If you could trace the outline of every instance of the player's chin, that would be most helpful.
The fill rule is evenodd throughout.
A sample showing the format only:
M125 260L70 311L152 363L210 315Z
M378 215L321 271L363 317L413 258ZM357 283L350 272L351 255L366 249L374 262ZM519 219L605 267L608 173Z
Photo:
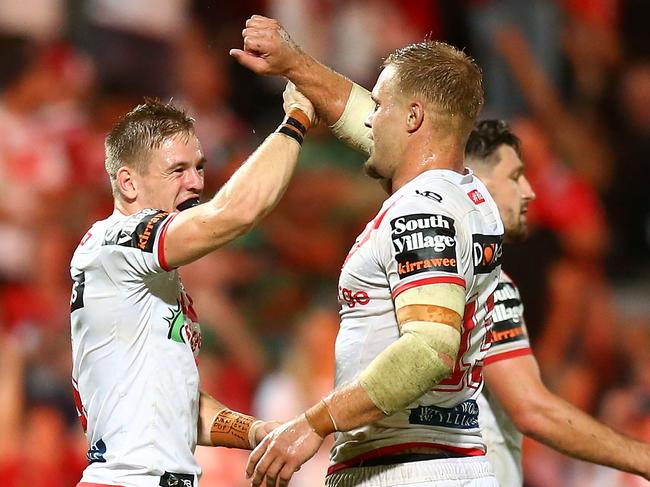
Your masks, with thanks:
M528 236L529 232L527 224L521 221L520 224L512 228L508 228L505 232L504 239L507 243L518 243L524 241Z
M374 166L372 158L369 158L364 164L364 170L366 174L370 177L374 179L380 180L385 179L376 169Z

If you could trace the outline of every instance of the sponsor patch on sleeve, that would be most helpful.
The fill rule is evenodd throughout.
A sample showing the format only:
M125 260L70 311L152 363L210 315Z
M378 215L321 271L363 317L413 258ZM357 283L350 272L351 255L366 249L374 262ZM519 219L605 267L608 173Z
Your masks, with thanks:
M488 274L494 270L497 266L501 264L501 259L503 250L502 235L489 235L475 234L472 236L473 242L473 255L475 274Z
M404 278L416 274L429 271L457 272L456 242L454 220L446 216L438 214L413 214L397 217L391 221L391 236L399 277Z
M490 333L490 340L493 345L503 344L517 342L528 342L528 338L523 315L524 308L517 288L507 282L500 282L495 292L495 306L492 312L492 327Z
M118 245L128 247L136 248L146 252L153 253L155 238L158 231L161 227L169 213L162 210L143 210L127 220L117 234L107 238L104 245Z

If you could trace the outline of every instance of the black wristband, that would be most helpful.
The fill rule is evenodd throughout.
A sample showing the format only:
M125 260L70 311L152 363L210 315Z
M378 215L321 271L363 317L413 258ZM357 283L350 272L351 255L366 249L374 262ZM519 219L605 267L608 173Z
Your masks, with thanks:
M287 116L284 121L283 124L287 124L292 126L299 130L302 136L304 137L307 131L307 129L301 122L294 118L289 116Z
M302 145L304 138L298 133L294 130L284 125L281 125L276 131L277 133L281 133L286 135L292 138L297 141L300 145Z

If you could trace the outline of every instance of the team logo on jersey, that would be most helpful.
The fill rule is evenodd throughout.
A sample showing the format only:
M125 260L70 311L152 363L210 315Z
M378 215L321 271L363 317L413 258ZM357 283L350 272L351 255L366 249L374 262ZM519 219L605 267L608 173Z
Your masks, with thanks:
M191 305L187 306L180 300L188 299L187 295L183 293L181 299L177 301L176 306L169 308L169 316L163 317L168 325L168 339L181 343L185 343L189 345L195 357L198 356L202 343L202 338L200 326L194 319L198 319ZM189 315L190 319L186 319Z
M475 274L486 274L492 272L501 262L503 248L502 243L502 236L491 235L473 234L473 255Z
M107 450L107 447L104 441L100 438L99 440L92 444L86 454L87 458L89 464L96 463L105 463L106 461L104 456Z
M452 408L446 408L435 406L420 406L410 410L409 423L414 424L443 427L459 429L471 429L478 428L479 407L475 400L468 400Z
M427 271L436 271L457 272L455 228L453 219L443 215L435 214L413 214L396 218L391 221L391 236L400 278Z
M169 309L170 315L164 318L168 325L168 338L179 343L185 343L185 339L183 335L183 330L185 323L185 319L180 302L178 301L175 307Z

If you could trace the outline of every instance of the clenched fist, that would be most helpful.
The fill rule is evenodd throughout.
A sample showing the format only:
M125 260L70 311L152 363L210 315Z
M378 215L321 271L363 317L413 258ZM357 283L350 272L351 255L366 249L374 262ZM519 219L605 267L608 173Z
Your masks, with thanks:
M295 66L299 64L304 55L301 49L290 37L286 31L277 20L268 18L258 15L254 15L246 21L246 26L242 33L244 42L243 49L231 49L230 54L241 64L257 74L287 76Z

